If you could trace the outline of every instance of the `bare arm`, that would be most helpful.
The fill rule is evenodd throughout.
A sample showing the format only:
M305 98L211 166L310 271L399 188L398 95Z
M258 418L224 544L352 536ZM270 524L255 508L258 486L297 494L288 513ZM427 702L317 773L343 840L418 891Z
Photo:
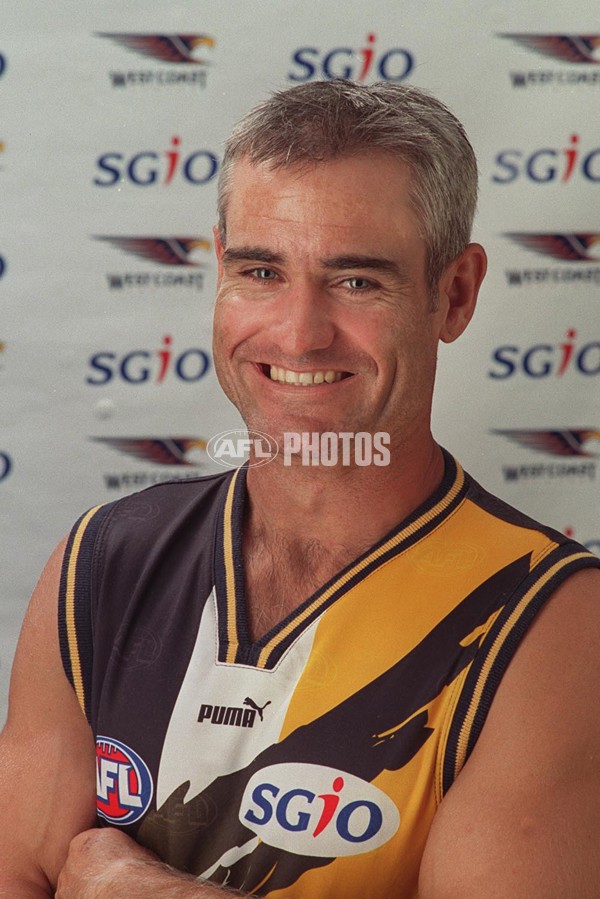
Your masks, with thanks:
M67 855L69 844L74 835L93 826L95 819L95 754L91 732L63 671L59 650L57 626L57 601L61 562L64 548L62 543L51 557L34 592L19 639L11 681L8 720L0 739L0 896L12 899L35 899L54 896L54 887Z
M590 570L573 575L556 593L530 629L501 682L487 720L473 754L442 803L434 821L422 863L419 896L423 899L544 899L597 899L600 893L600 572Z

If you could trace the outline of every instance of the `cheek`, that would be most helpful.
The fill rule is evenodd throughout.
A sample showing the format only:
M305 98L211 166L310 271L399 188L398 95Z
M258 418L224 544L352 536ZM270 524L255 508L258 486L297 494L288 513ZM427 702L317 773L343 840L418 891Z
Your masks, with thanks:
M213 356L216 371L220 378L228 367L232 354L238 341L235 331L235 319L226 303L217 302L215 309L213 323Z
M229 289L220 291L217 297L214 314L214 332L223 345L236 345L255 335L259 331L265 329L265 314L264 304L253 303Z
M415 326L415 322L406 322L394 326L390 324L386 330L380 334L380 339L377 344L372 346L372 351L382 377L409 379L415 383L429 379L435 367L436 354L436 342L425 323Z
M215 349L222 353L230 354L237 343L244 339L244 317L239 307L229 299L218 297L215 307L213 323L214 345Z

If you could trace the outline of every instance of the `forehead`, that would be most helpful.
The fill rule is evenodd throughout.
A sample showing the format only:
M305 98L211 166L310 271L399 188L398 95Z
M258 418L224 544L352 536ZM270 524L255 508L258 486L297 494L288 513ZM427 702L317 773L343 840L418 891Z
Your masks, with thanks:
M227 242L247 239L258 232L269 231L274 239L283 235L283 228L290 236L295 232L305 240L311 237L322 241L327 235L333 240L368 240L374 243L399 239L420 240L420 225L411 200L412 171L409 165L383 152L379 152L335 159L308 165L274 168L265 163L256 165L243 158L234 165L230 179L226 221L227 225Z

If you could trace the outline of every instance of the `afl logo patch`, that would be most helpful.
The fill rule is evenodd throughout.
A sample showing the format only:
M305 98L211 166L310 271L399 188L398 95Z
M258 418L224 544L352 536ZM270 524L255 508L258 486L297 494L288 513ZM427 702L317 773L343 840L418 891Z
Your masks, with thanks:
M98 737L96 743L97 789L97 813L111 824L120 825L130 824L139 820L147 810L153 797L153 784L149 769L143 760L129 747L117 740L105 737Z

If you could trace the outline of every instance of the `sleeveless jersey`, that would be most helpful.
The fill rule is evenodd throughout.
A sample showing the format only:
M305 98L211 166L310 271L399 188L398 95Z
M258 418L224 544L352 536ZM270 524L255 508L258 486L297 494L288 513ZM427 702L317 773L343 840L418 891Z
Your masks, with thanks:
M541 526L487 493L447 453L444 482L425 504L316 592L260 640L250 641L245 609L242 540L246 469L157 486L88 512L73 528L66 551L60 592L59 625L64 667L97 739L98 821L120 827L175 868L268 899L371 899L416 897L421 854L437 807L472 751L503 673L531 621L559 583L578 569L600 565L600 559L558 533Z

